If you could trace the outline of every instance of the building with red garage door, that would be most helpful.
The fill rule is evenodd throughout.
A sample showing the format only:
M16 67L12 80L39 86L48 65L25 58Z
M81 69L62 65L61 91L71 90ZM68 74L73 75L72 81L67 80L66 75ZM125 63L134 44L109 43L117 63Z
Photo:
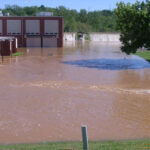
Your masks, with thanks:
M46 12L42 12L37 15L39 16L28 17L24 17L16 16L18 17L10 16L0 16L0 36L4 36L15 37L18 39L18 46L21 47L63 47L63 17L48 16L47 17Z

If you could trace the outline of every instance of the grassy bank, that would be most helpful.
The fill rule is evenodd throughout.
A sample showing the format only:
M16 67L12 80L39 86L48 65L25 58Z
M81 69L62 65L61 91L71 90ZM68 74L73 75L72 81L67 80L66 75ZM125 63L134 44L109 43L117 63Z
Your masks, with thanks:
M0 150L82 150L82 142L49 142L51 143L47 143L31 144L25 144L7 145L0 145ZM150 140L131 140L129 141L116 141L98 142L89 142L89 150L137 150L137 149L141 150L146 149L150 149Z
M13 54L11 55L13 56L22 56L23 54L23 52L17 52Z
M143 58L149 62L150 62L150 51L138 51L140 52L136 52L135 54Z

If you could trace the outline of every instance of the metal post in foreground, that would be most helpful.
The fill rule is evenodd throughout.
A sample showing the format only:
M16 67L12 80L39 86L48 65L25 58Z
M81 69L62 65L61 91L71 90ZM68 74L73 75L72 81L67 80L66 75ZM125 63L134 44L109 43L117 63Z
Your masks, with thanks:
M88 150L88 141L87 128L84 124L82 127L82 136L83 146L83 150Z

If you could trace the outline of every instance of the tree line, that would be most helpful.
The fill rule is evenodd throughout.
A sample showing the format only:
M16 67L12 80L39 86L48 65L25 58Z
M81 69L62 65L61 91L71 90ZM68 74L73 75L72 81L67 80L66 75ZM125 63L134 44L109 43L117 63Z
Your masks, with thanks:
M116 16L114 12L114 11L109 10L93 11L87 11L86 9L82 9L79 11L73 9L69 9L63 6L60 6L56 8L45 7L44 5L38 6L40 7L35 6L27 7L29 6L23 7L22 7L15 5L8 5L1 11L4 13L9 12L11 16L35 16L37 12L45 12L49 11L54 13L54 16L63 16L64 18L64 31L67 32L80 32L84 33L93 32L115 32L117 31L116 26Z

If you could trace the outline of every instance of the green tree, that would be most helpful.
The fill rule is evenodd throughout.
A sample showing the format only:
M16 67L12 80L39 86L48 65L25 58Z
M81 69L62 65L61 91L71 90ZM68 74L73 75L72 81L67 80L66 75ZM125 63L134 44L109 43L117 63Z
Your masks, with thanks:
M80 22L85 23L86 23L87 19L87 11L85 9L81 9L79 14L79 18Z
M128 53L126 54L134 53L136 52L138 48L143 48L141 47L150 48L150 8L150 4L149 0L145 1L147 2L138 2L138 1L134 4L126 3L128 4L126 4L122 2L117 4L117 8L115 11L115 13L117 17L117 26L121 33L120 39L123 45L121 48L123 52Z

